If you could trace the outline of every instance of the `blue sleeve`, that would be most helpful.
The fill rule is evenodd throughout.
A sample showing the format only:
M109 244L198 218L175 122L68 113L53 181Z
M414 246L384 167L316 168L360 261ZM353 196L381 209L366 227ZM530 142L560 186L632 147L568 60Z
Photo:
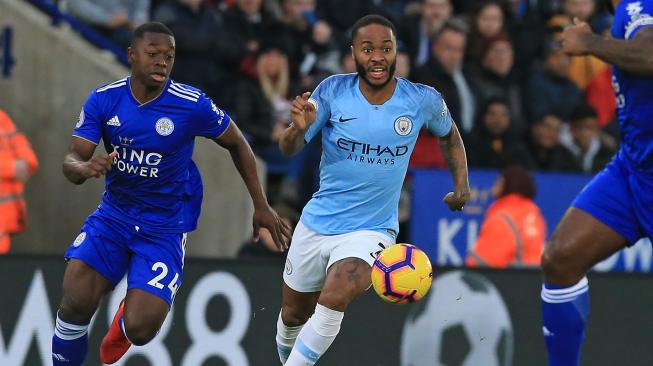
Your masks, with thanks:
M331 78L327 78L319 84L309 98L309 102L313 104L316 109L316 119L306 132L304 138L306 143L310 142L312 138L316 136L326 124L331 115L329 101L329 86Z
M94 90L87 99L80 113L78 121L73 132L73 136L79 137L99 145L102 134L102 121L105 119L98 100L99 98L97 94Z
M431 87L425 87L425 94L422 103L422 109L425 114L425 123L428 130L437 136L445 136L450 132L453 122L449 109L448 109L444 100L440 94L436 90Z
M615 22L618 22L623 25L624 29L623 38L627 40L633 38L639 30L653 25L653 1L644 1L628 2L624 1L625 4L621 4L619 5L615 15Z
M213 139L217 138L225 132L231 122L230 118L223 110L216 106L214 102L204 94L202 94L199 99L193 115L193 127L192 132L193 136L201 136Z

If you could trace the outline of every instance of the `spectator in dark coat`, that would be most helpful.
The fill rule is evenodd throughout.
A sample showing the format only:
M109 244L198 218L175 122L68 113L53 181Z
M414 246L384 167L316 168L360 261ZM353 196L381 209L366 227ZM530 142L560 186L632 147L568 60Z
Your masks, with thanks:
M586 173L596 173L603 169L607 163L609 163L617 150L612 141L609 137L602 135L597 122L597 113L593 108L585 104L580 104L573 112L571 118L571 141L567 146L574 155L582 171Z
M527 146L534 163L534 169L545 171L567 171L565 172L579 171L580 169L573 154L565 147L560 142L560 138L562 122L559 117L552 114L546 114L533 122L530 128L530 138Z

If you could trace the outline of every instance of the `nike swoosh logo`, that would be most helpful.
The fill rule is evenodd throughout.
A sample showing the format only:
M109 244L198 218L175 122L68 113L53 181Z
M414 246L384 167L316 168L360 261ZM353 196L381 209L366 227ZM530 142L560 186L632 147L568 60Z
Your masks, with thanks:
M346 122L352 120L357 119L357 117L351 118L343 118L342 115L339 119L339 122Z

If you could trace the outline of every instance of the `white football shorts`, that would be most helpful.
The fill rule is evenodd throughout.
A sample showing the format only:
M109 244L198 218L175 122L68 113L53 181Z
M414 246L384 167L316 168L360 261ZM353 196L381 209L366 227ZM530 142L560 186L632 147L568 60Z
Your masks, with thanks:
M295 229L286 261L283 276L284 282L292 289L299 292L314 292L321 291L325 281L327 272L331 265L340 260L351 257L360 258L372 266L377 254L383 249L395 244L395 240L389 236L376 231L366 230L355 231L343 234L329 235L323 235L315 232L307 227L300 221Z

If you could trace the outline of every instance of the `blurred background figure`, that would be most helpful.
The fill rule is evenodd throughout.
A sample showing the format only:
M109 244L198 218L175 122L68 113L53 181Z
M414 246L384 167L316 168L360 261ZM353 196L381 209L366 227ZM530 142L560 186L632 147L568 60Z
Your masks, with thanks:
M152 20L164 23L174 32L176 41L175 64L172 75L177 82L193 85L203 90L214 99L222 102L224 95L219 95L226 72L221 63L220 57L225 46L220 43L225 37L220 35L220 28L222 24L222 15L213 8L205 4L203 0L164 0L154 9Z
M482 54L492 40L505 34L505 12L500 1L491 0L484 2L480 2L476 10L473 14L470 21L471 27L471 31L468 39L465 57L466 61L471 64L478 64L481 62Z
M69 13L93 28L114 42L119 47L125 49L128 47L131 40L132 32L135 28L149 20L150 8L150 0L115 0L111 1L101 0L74 0L66 2Z
M11 235L22 232L26 226L26 204L23 197L25 182L38 170L38 160L25 136L17 130L12 119L0 108L0 254L7 254L11 245Z
M453 11L453 6L449 0L424 0L418 11L405 14L403 19L398 22L398 38L399 44L405 48L412 61L412 68L424 65L430 59L430 47L431 41L451 16Z
M466 264L473 267L484 266L499 268L513 267L538 266L546 238L546 223L538 207L534 201L536 190L534 179L529 171L519 165L513 165L505 168L492 188L492 193L496 200L487 210L476 244L468 252Z
M598 125L596 112L592 107L585 104L581 104L572 112L570 129L571 135L571 139L565 142L566 147L571 151L582 173L596 173L603 169L607 163L609 163L617 150L617 145L612 137L602 133Z
M479 114L478 121L473 134L469 140L473 148L467 151L469 165L473 167L490 168L499 169L508 165L515 164L520 164L528 167L532 166L532 162L526 148L512 125L510 107L507 101L502 98L497 97L489 100L482 106Z
M560 139L561 134L562 122L559 117L552 114L546 114L533 122L530 128L530 134L527 146L534 164L534 169L544 171L572 172L580 170L575 158L571 151L561 144Z

